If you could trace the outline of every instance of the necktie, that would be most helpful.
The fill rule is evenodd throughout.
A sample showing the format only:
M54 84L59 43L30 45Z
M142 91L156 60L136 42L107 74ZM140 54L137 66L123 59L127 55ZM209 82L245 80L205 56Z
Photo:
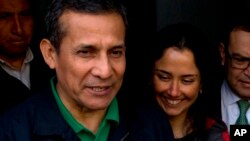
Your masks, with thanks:
M250 107L250 103L247 101L243 100L239 100L237 103L240 111L240 114L236 122L237 125L248 125L248 121L246 115L246 113L249 107Z

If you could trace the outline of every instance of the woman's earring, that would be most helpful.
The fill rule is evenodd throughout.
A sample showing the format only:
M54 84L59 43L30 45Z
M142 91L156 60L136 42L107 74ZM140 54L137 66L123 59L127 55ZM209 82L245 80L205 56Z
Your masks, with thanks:
M199 92L199 94L202 94L202 89L200 89Z

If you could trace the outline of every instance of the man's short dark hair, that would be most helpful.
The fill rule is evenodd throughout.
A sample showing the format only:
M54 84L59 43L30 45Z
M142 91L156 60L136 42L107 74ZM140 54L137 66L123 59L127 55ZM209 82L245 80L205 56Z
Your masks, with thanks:
M62 39L65 35L66 34L59 22L59 19L65 11L69 11L68 10L76 12L82 12L94 14L107 13L114 12L120 15L123 19L125 26L127 26L127 20L125 8L120 1L116 0L53 0L50 6L47 14L45 18L46 26L46 38L48 38L52 44L57 50L58 51Z

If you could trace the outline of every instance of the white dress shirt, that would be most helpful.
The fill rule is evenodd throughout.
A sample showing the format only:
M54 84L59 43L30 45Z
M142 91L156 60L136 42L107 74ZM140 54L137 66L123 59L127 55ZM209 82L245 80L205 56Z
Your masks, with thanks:
M0 60L0 65L7 73L16 78L19 80L30 89L30 63L33 59L33 54L31 50L29 48L26 54L26 57L22 66L21 71L17 70L13 67L7 62L1 59Z
M240 113L237 103L238 100L240 100L240 97L239 97L232 91L228 85L228 84L224 79L224 81L221 88L221 107L222 119L226 124L228 128L229 133L230 131L230 125L234 125ZM246 114L248 121L250 121L250 112L249 108Z

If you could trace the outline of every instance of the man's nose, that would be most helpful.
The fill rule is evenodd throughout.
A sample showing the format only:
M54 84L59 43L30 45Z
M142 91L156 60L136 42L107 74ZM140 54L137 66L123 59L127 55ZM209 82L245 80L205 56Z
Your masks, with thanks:
M96 63L93 68L92 73L93 75L103 79L107 79L107 78L111 77L112 73L113 73L112 66L112 65L107 55L105 57L101 57L96 60Z
M22 34L22 30L23 32L21 21L19 16L17 15L16 14L13 18L13 19L12 23L13 21L12 25L12 33L18 35Z

